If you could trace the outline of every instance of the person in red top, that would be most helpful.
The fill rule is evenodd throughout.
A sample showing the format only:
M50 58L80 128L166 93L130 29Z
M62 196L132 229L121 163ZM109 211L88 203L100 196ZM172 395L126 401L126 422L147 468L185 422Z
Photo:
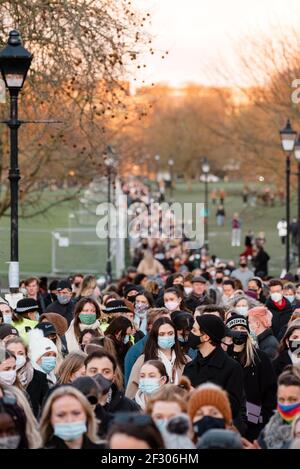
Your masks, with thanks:
M272 322L272 328L274 336L279 340L280 340L285 331L285 327L287 324L291 316L293 311L291 303L283 296L283 284L281 280L277 279L273 279L269 281L270 296L266 303L266 307L270 310L273 315Z

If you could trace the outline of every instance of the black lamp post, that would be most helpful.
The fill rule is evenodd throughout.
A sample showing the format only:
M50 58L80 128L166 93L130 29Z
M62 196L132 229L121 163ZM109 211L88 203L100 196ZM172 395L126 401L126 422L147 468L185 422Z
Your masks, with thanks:
M205 177L204 182L205 180L205 201L204 222L204 246L207 252L209 250L208 229L208 177L210 169L210 166L207 157L204 157L203 161L202 162L202 171Z
M169 159L168 161L170 176L170 197L172 200L173 196L173 171L174 161L173 159Z
M22 46L20 35L18 31L14 30L9 33L7 45L0 51L0 68L3 79L10 94L10 118L6 123L10 130L10 166L9 173L11 200L11 251L9 271L9 285L11 293L15 293L19 291L19 264L18 241L18 187L20 176L20 172L18 166L18 130L21 124L18 118L18 95L22 88L32 61L33 55Z
M298 170L297 174L298 178L298 211L297 222L298 230L297 237L298 257L298 266L300 266L300 133L297 140L295 144L295 156L298 163Z
M107 248L107 257L106 272L108 283L110 283L112 279L111 247L110 230L111 226L110 213L111 193L112 179L116 165L116 155L114 151L110 145L107 148L104 161L107 168L107 191L108 213L108 225Z
M295 141L297 133L292 127L289 119L288 119L285 127L279 131L283 150L286 154L286 220L287 226L286 249L286 271L288 272L290 268L290 162L291 164L290 158L295 146Z

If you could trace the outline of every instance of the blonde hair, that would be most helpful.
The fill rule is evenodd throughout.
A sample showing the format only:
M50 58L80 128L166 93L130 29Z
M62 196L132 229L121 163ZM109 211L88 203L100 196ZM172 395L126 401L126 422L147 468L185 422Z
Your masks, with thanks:
M38 423L33 413L27 398L23 392L15 386L11 386L3 384L0 384L4 394L7 395L11 394L16 398L17 404L20 408L24 411L26 419L26 434L28 442L29 449L36 449L41 448L42 444L42 440L39 432Z
M180 408L182 413L187 413L187 407L186 396L185 399L181 396L181 391L179 390L177 385L170 384L166 384L157 392L151 396L147 403L145 412L150 415L152 414L155 403L159 401L168 402L176 402Z
M86 434L90 441L96 444L100 442L97 436L97 422L94 413L90 404L84 395L79 391L73 387L69 386L64 386L57 389L50 395L45 404L40 421L40 432L42 439L43 445L45 445L53 434L53 428L51 422L52 406L56 400L62 397L69 396L73 397L79 401L83 408L85 412L87 421L87 430Z
M84 362L87 355L83 352L77 351L79 352L73 352L68 355L62 362L58 370L58 384L66 384L70 383L72 375L82 367L84 366Z
M85 275L83 279L78 295L78 296L85 297L91 296L93 294L94 290L97 285L96 277L92 275Z

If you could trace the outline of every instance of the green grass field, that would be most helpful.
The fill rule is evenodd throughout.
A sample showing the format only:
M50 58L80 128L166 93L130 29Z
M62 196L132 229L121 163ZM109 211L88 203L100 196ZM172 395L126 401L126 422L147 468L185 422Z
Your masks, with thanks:
M242 244L247 231L251 228L256 234L260 231L264 231L267 240L266 249L271 257L270 265L270 274L278 275L283 267L285 253L278 236L276 226L279 219L285 216L285 206L280 206L278 200L275 207L243 207L241 194L242 184L238 183L219 183L210 185L210 189L221 187L225 189L227 195L225 200L226 222L224 228L217 227L215 216L216 207L210 206L209 221L209 231L210 253L226 259L237 259L242 248L232 248L230 243L231 229L231 217L234 212L239 212L243 221L242 232ZM19 245L21 277L31 274L44 275L51 275L51 232L58 228L69 228L69 213L79 208L79 201L72 201L53 208L46 215L24 220L20 219L19 227L20 231L19 237L20 241ZM65 272L72 272L76 270L80 270L83 260L85 265L91 264L91 268L96 269L101 273L105 272L106 254L105 243L100 243L98 248L89 249L80 247L72 248L71 256L62 257L66 251L62 251L60 262L65 268ZM10 255L9 241L10 235L9 229L10 221L8 217L1 217L0 222L0 275L5 285L7 274L7 263ZM185 183L178 182L174 191L174 200L182 202L204 202L204 183L193 183L192 190L188 190ZM296 194L292 194L292 202L291 215L296 216ZM45 202L54 197L54 193L46 192L44 196Z

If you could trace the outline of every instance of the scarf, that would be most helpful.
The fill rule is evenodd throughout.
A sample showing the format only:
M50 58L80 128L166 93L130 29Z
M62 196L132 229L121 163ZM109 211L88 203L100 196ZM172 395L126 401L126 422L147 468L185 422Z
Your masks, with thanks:
M281 449L285 447L289 442L292 438L292 425L287 424L281 417L277 411L271 418L263 430L265 443L266 443L267 449Z
M285 307L287 303L287 300L283 297L280 303L275 302L272 300L275 305L279 310L283 310Z
M17 371L17 375L19 380L24 388L25 388L29 385L33 378L34 370L32 365L30 361L28 359L25 364L22 368Z
M145 396L144 393L139 390L138 390L135 396L135 400L136 402L142 410L145 410L146 404L145 400Z
M173 349L172 352L171 360L169 360L165 354L160 350L158 350L158 359L161 360L164 365L166 369L167 374L169 378L169 382L172 384L178 384L179 381L178 374L175 367L174 366L176 358L175 352Z
M67 343L68 352L75 352L80 350L80 347L74 331L74 319L73 319L65 335L65 336ZM100 327L100 323L97 319L93 324L90 325L86 325L82 323L79 323L79 328L81 332L88 329L94 329L92 330L98 329L99 332L102 337L103 333Z

